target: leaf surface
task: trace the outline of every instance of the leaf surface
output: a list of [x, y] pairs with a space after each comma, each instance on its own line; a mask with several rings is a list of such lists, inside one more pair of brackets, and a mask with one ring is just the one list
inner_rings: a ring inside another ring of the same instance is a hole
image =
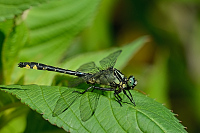
[[131, 91], [131, 92], [136, 103], [136, 107], [129, 104], [123, 103], [123, 108], [114, 100], [104, 96], [100, 96], [98, 105], [95, 113], [89, 120], [85, 122], [81, 121], [79, 108], [80, 104], [80, 98], [76, 100], [72, 106], [66, 111], [60, 115], [56, 117], [52, 117], [52, 113], [58, 99], [64, 90], [70, 89], [66, 87], [52, 86], [25, 85], [27, 86], [14, 85], [6, 86], [1, 85], [1, 90], [3, 90], [14, 95], [18, 98], [24, 103], [39, 113], [43, 114], [43, 118], [49, 120], [50, 123], [55, 124], [59, 127], [61, 127], [67, 131], [74, 132], [132, 132], [136, 133], [145, 132], [162, 132], [183, 133], [187, 131], [185, 131], [177, 118], [175, 118], [173, 113], [161, 104], [150, 98], [136, 91]]
[[[33, 62], [38, 62], [51, 65], [57, 65], [60, 61], [69, 50], [70, 42], [71, 40], [87, 26], [88, 26], [96, 12], [100, 0], [75, 0], [77, 1], [71, 0], [53, 0], [55, 1], [50, 1], [37, 7], [31, 8], [24, 22], [27, 26], [28, 32], [28, 39], [26, 43], [19, 53], [19, 61], [22, 62], [32, 61]], [[38, 73], [29, 71], [27, 75], [32, 75], [25, 77], [25, 83], [28, 84], [33, 84], [33, 83], [50, 85], [53, 78], [54, 74], [44, 74], [41, 72]], [[22, 75], [22, 70], [17, 75]], [[44, 79], [48, 76], [49, 80]], [[17, 67], [16, 71], [20, 70]], [[17, 76], [12, 76], [15, 77]]]
[[17, 15], [21, 14], [26, 10], [30, 8], [31, 6], [35, 6], [45, 2], [48, 0], [1, 0], [0, 3], [0, 21], [3, 21], [7, 19], [13, 19], [15, 15]]

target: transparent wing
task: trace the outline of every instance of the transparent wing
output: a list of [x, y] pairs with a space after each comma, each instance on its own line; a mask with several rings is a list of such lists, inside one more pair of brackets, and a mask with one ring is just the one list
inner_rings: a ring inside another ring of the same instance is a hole
[[119, 50], [115, 52], [104, 58], [100, 61], [100, 64], [104, 70], [105, 70], [111, 67], [111, 68], [114, 67], [114, 66], [119, 55], [121, 54], [122, 50]]
[[75, 87], [79, 85], [80, 85], [80, 84], [85, 82], [84, 78], [81, 77], [77, 77], [72, 79], [68, 82], [68, 87], [72, 87], [70, 88]]
[[80, 112], [80, 116], [82, 121], [84, 122], [88, 120], [92, 117], [96, 110], [98, 103], [100, 95], [96, 93], [88, 92], [86, 92], [86, 93], [82, 95], [80, 102], [80, 108], [79, 106]]
[[67, 89], [67, 90], [63, 92], [58, 100], [54, 109], [53, 112], [52, 116], [54, 117], [59, 115], [68, 109], [75, 101], [75, 100], [79, 98], [82, 94], [77, 93], [73, 93], [74, 90], [72, 89]]
[[84, 64], [80, 66], [77, 70], [77, 71], [91, 73], [95, 73], [99, 71], [97, 66], [96, 66], [94, 62], [90, 62], [85, 64]]

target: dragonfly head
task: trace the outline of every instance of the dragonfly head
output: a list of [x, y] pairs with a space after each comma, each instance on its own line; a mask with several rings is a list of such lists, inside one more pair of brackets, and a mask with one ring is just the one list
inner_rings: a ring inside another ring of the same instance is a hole
[[130, 76], [127, 81], [127, 86], [128, 84], [127, 88], [132, 89], [137, 85], [137, 80], [133, 77], [135, 76]]

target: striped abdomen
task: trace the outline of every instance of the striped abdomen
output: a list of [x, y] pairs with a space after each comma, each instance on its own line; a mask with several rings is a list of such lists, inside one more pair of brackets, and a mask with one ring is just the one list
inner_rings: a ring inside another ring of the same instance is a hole
[[23, 68], [32, 69], [41, 70], [54, 71], [56, 72], [68, 74], [78, 76], [84, 76], [88, 74], [76, 71], [69, 70], [60, 68], [47, 65], [39, 63], [33, 62], [20, 62], [18, 65], [18, 67]]

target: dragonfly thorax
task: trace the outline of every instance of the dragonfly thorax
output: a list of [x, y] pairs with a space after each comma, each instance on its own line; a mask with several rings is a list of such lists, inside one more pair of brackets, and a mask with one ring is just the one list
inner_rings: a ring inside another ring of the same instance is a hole
[[117, 79], [114, 74], [114, 69], [108, 69], [106, 70], [102, 70], [94, 74], [93, 74], [86, 76], [85, 75], [87, 82], [87, 83], [91, 84], [95, 84], [95, 83], [97, 84], [106, 85], [110, 86], [114, 81], [116, 85], [117, 84], [118, 84], [119, 81]]

